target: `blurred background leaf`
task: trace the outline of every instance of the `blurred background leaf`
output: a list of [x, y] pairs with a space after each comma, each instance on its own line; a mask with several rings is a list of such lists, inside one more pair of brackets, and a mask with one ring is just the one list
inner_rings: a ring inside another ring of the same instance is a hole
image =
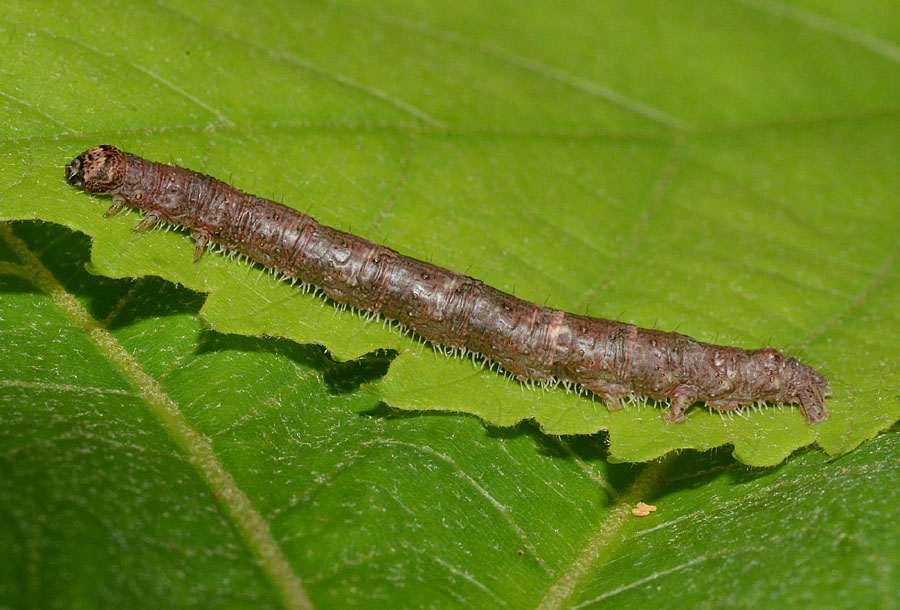
[[[521, 3], [4, 4], [0, 128], [0, 605], [12, 607], [892, 606], [898, 594], [897, 426], [900, 391], [897, 359], [900, 8], [888, 2]], [[191, 244], [183, 233], [132, 234], [135, 214], [102, 220], [103, 202], [73, 191], [61, 177], [68, 158], [97, 143], [111, 143], [156, 160], [186, 165], [308, 211], [316, 218], [549, 305], [754, 348], [769, 342], [821, 367], [835, 387], [827, 424], [804, 425], [796, 409], [724, 419], [695, 408], [685, 426], [665, 426], [654, 408], [616, 412], [561, 392], [526, 392], [467, 361], [446, 359], [379, 324], [336, 312], [255, 270], [210, 254], [190, 265]], [[819, 448], [799, 452], [779, 467], [748, 469], [724, 451], [682, 452], [642, 466], [613, 463], [729, 444], [745, 464], [776, 465], [795, 449], [815, 442], [835, 456], [888, 429], [846, 456], [829, 459]], [[643, 520], [629, 509], [640, 499], [660, 509]], [[473, 416], [421, 412], [423, 408], [475, 413]]]

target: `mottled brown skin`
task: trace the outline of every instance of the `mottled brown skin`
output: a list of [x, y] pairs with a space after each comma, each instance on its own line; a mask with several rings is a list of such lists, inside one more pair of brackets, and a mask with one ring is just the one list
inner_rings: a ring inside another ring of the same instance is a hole
[[704, 343], [677, 333], [650, 330], [619, 322], [576, 315], [521, 300], [470, 277], [400, 254], [386, 247], [318, 223], [314, 219], [287, 206], [243, 192], [219, 180], [183, 168], [151, 162], [111, 146], [97, 146], [79, 155], [65, 168], [69, 182], [91, 193], [113, 195], [108, 215], [127, 205], [147, 213], [135, 230], [161, 222], [190, 228], [196, 239], [195, 261], [210, 241], [240, 253], [269, 268], [323, 290], [331, 299], [396, 321], [437, 345], [474, 352], [496, 363], [521, 381], [576, 383], [605, 399], [610, 410], [621, 407], [620, 399], [638, 395], [672, 402], [664, 418], [671, 422], [684, 421], [686, 409], [699, 400], [723, 412], [759, 402], [800, 403], [807, 424], [828, 419], [824, 398], [832, 394], [826, 378], [810, 367], [769, 347], [753, 350]]

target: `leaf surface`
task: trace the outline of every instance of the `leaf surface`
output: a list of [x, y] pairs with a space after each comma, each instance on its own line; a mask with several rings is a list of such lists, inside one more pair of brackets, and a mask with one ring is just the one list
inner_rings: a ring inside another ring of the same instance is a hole
[[[3, 229], [0, 449], [0, 541], [5, 549], [0, 605], [294, 606], [393, 605], [586, 606], [611, 598], [646, 605], [766, 603], [888, 604], [896, 589], [897, 541], [896, 472], [900, 376], [896, 354], [900, 209], [897, 141], [900, 46], [891, 2], [858, 6], [746, 0], [685, 6], [621, 3], [586, 6], [368, 3], [44, 5], [37, 11], [9, 5], [0, 29], [6, 43], [0, 100], [0, 218], [49, 220]], [[796, 409], [771, 408], [728, 419], [695, 407], [685, 425], [665, 425], [654, 406], [609, 413], [602, 404], [558, 390], [529, 390], [467, 360], [447, 358], [376, 321], [368, 322], [236, 262], [212, 254], [191, 265], [192, 243], [183, 232], [131, 234], [137, 214], [101, 218], [106, 202], [77, 192], [64, 182], [61, 169], [74, 153], [107, 142], [152, 159], [192, 167], [314, 214], [315, 218], [541, 303], [746, 347], [773, 344], [822, 369], [832, 382], [831, 420], [807, 427]], [[750, 471], [722, 453], [671, 455], [675, 449], [730, 446], [742, 463], [770, 467], [812, 442], [836, 457], [884, 430], [889, 431], [841, 459], [810, 449], [775, 469]], [[643, 521], [629, 515], [632, 503], [655, 498], [660, 510]], [[798, 549], [772, 561], [772, 543]], [[671, 454], [640, 469], [611, 462], [642, 462]]]

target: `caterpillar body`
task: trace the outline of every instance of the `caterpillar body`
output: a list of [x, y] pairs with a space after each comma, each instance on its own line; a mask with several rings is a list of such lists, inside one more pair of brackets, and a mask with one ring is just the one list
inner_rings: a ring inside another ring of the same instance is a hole
[[823, 400], [833, 394], [826, 378], [811, 367], [772, 348], [749, 349], [709, 344], [678, 333], [640, 328], [630, 324], [571, 313], [531, 303], [491, 287], [474, 278], [399, 253], [384, 246], [321, 224], [293, 208], [244, 192], [220, 180], [180, 167], [153, 162], [104, 144], [79, 154], [65, 167], [68, 182], [88, 192], [113, 196], [107, 216], [126, 206], [139, 209], [146, 214], [135, 230], [161, 223], [189, 228], [195, 238], [195, 261], [210, 243], [235, 251], [284, 276], [318, 288], [335, 301], [397, 322], [437, 346], [480, 354], [523, 382], [576, 384], [604, 399], [609, 410], [620, 408], [625, 397], [646, 397], [671, 403], [663, 418], [672, 423], [684, 421], [686, 411], [693, 403], [704, 401], [712, 410], [727, 411], [758, 403], [799, 403], [806, 423], [818, 423], [830, 417]]

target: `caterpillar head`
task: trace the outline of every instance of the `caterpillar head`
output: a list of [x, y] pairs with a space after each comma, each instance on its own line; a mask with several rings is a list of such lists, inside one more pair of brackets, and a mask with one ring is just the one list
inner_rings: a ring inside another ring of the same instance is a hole
[[89, 149], [76, 157], [66, 166], [66, 177], [69, 183], [91, 193], [97, 193], [101, 194], [110, 193], [121, 187], [125, 180], [126, 166], [126, 161], [124, 153], [112, 145], [101, 145]]

